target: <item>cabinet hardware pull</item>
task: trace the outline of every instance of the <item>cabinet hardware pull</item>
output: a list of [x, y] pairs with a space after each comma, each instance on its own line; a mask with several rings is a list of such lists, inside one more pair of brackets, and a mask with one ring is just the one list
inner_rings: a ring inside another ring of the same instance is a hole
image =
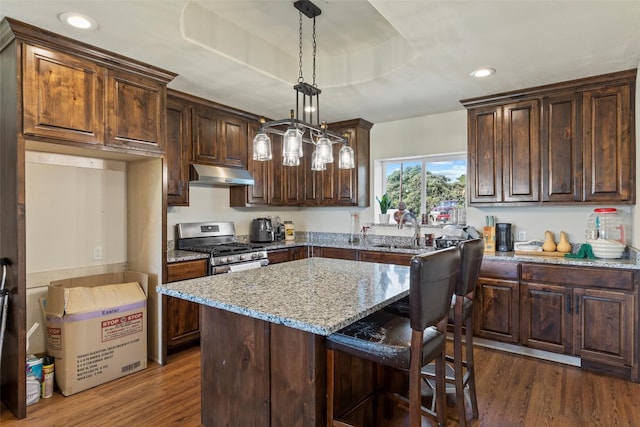
[[576, 294], [575, 299], [576, 314], [579, 314], [580, 310], [580, 298], [578, 294], [577, 296]]

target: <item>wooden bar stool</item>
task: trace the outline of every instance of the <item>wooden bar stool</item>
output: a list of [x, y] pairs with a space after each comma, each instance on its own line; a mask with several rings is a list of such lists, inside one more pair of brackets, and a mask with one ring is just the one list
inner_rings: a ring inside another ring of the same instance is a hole
[[[401, 316], [381, 310], [327, 337], [327, 425], [331, 427], [350, 425], [338, 419], [354, 409], [350, 408], [341, 414], [334, 414], [334, 352], [339, 351], [388, 367], [408, 372], [409, 376], [409, 390], [408, 403], [411, 427], [420, 427], [423, 413], [433, 416], [441, 426], [446, 422], [445, 411], [444, 374], [445, 358], [446, 326], [452, 297], [457, 281], [460, 265], [460, 251], [455, 247], [440, 251], [417, 256], [411, 259], [410, 272], [410, 310], [409, 317]], [[422, 381], [421, 368], [435, 359], [436, 397], [436, 414], [422, 406], [420, 389]], [[376, 398], [380, 390], [377, 384], [372, 393], [365, 398]], [[362, 404], [366, 399], [362, 399], [356, 405]], [[406, 404], [406, 398], [400, 401]]]
[[[462, 242], [459, 246], [461, 257], [460, 271], [449, 315], [449, 323], [453, 325], [453, 356], [446, 355], [446, 361], [453, 364], [453, 375], [445, 375], [445, 382], [455, 384], [456, 404], [459, 416], [459, 423], [462, 427], [466, 426], [466, 409], [464, 393], [465, 388], [468, 388], [473, 418], [478, 418], [478, 411], [475, 381], [475, 370], [473, 356], [473, 313], [475, 290], [483, 257], [484, 247], [481, 239]], [[432, 381], [438, 377], [432, 364], [423, 369], [423, 374], [430, 386], [439, 387]], [[465, 330], [463, 343], [463, 325]], [[463, 356], [463, 344], [465, 355]]]

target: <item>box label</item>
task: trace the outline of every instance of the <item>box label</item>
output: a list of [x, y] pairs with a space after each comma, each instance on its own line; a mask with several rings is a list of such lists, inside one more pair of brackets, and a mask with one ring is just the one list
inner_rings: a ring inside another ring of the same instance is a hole
[[125, 316], [104, 320], [101, 322], [102, 342], [105, 342], [124, 337], [130, 335], [138, 333], [143, 331], [143, 323], [144, 317], [143, 312], [137, 312]]
[[61, 328], [53, 327], [47, 327], [47, 345], [49, 351], [56, 350], [61, 350], [62, 348], [61, 332]]

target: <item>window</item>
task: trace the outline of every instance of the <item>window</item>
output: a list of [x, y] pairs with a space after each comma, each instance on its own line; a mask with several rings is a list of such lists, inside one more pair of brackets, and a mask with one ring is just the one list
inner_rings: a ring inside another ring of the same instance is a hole
[[438, 224], [459, 222], [455, 215], [454, 209], [464, 207], [466, 198], [466, 152], [447, 155], [429, 156], [417, 158], [395, 160], [391, 159], [382, 161], [381, 176], [380, 175], [382, 192], [387, 194], [391, 200], [391, 208], [392, 220], [400, 202], [404, 202], [406, 209], [410, 211], [424, 222]]

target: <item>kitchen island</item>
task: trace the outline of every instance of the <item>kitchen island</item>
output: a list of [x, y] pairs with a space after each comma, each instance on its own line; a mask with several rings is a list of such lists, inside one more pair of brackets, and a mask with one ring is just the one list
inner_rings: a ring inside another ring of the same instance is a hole
[[[256, 269], [159, 285], [157, 292], [201, 304], [201, 333], [202, 423], [207, 426], [238, 425], [266, 426], [271, 425], [302, 426], [325, 425], [326, 366], [324, 337], [407, 295], [409, 291], [409, 267], [403, 266], [318, 258], [310, 258]], [[354, 373], [353, 366], [345, 367], [345, 378], [360, 375], [343, 398], [350, 399], [370, 386], [367, 373], [374, 367], [361, 364]]]

